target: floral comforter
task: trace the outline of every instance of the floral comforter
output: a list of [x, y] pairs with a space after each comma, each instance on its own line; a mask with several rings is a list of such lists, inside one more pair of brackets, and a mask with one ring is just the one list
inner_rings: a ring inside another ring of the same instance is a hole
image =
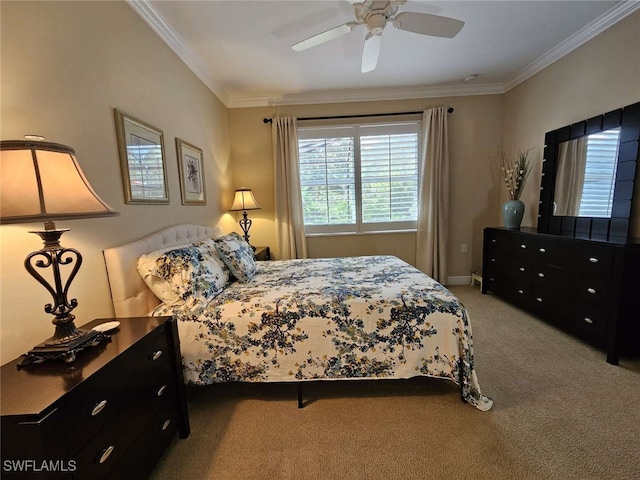
[[400, 259], [390, 256], [354, 257], [257, 262], [257, 273], [248, 283], [232, 282], [209, 303], [184, 306], [160, 305], [152, 314], [177, 316], [186, 383], [199, 385], [233, 381], [262, 382], [350, 379], [408, 378], [418, 376], [446, 378], [460, 385], [462, 399], [482, 410], [489, 410], [494, 402], [481, 394], [474, 367], [471, 326], [465, 308], [445, 287]]

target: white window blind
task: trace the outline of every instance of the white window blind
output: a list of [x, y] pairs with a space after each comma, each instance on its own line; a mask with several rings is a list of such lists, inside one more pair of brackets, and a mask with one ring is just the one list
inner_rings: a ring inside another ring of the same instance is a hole
[[326, 136], [314, 135], [310, 133], [312, 138], [299, 139], [300, 179], [303, 203], [304, 225], [336, 225], [340, 224], [353, 225], [356, 221], [356, 198], [355, 175], [354, 138], [351, 128], [337, 131], [325, 131]]
[[584, 183], [579, 213], [580, 216], [597, 217], [610, 217], [612, 211], [613, 195], [616, 173], [620, 129], [617, 128], [589, 135], [587, 145], [587, 154]]
[[161, 146], [156, 144], [136, 135], [131, 135], [129, 140], [131, 144], [127, 146], [127, 152], [129, 173], [131, 184], [131, 192], [134, 198], [156, 199], [165, 197], [164, 171], [163, 166]]
[[300, 173], [305, 227], [306, 233], [330, 233], [363, 232], [415, 229], [417, 217], [418, 187], [418, 178], [419, 123], [410, 123], [375, 125], [352, 125], [341, 127], [299, 128], [299, 141]]

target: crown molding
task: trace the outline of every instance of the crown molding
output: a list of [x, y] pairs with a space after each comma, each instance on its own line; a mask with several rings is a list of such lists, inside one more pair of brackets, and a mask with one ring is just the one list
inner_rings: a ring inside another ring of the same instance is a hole
[[502, 84], [505, 92], [510, 90], [579, 47], [617, 23], [631, 14], [640, 9], [640, 0], [623, 0], [623, 1], [569, 37], [564, 41], [535, 60], [509, 78]]
[[162, 17], [152, 5], [150, 0], [125, 0], [128, 4], [160, 37], [176, 54], [187, 66], [214, 94], [224, 105], [228, 107], [230, 98], [227, 92], [217, 81], [209, 70], [195, 54], [191, 50], [184, 41]]
[[317, 104], [399, 100], [426, 98], [503, 94], [504, 90], [501, 84], [479, 84], [477, 85], [465, 85], [400, 88], [396, 87], [388, 88], [353, 90], [341, 90], [307, 92], [299, 94], [274, 95], [270, 96], [256, 97], [231, 98], [228, 108], [240, 108], [274, 106]]

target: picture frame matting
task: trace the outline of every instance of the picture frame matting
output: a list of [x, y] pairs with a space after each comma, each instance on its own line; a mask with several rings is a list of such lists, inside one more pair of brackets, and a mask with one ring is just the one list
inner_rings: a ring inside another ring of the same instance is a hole
[[181, 196], [183, 205], [206, 205], [206, 192], [204, 172], [203, 155], [202, 149], [179, 138], [176, 138], [176, 146], [179, 172]]

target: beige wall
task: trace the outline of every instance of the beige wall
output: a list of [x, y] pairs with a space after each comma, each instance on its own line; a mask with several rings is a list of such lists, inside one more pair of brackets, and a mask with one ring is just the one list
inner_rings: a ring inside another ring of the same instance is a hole
[[[251, 232], [252, 244], [275, 246], [275, 238], [273, 194], [274, 184], [271, 142], [271, 126], [263, 124], [263, 118], [270, 118], [277, 114], [290, 114], [299, 117], [344, 115], [418, 111], [438, 105], [452, 106], [455, 110], [449, 117], [450, 157], [450, 223], [448, 247], [449, 277], [468, 276], [472, 268], [480, 268], [482, 256], [482, 229], [487, 225], [499, 223], [500, 181], [492, 170], [490, 158], [495, 156], [502, 143], [502, 95], [462, 97], [295, 106], [230, 109], [231, 153], [236, 182], [253, 189], [263, 210], [250, 213], [254, 222]], [[329, 237], [308, 237], [308, 252], [310, 257], [353, 255], [391, 254], [415, 264], [415, 234], [375, 234]], [[461, 254], [462, 243], [468, 244], [468, 254]]]
[[[79, 300], [79, 306], [75, 311], [78, 325], [97, 317], [113, 315], [101, 249], [140, 237], [166, 226], [184, 222], [213, 225], [221, 221], [223, 229], [233, 228], [232, 216], [224, 214], [232, 198], [229, 133], [227, 110], [203, 84], [125, 2], [1, 2], [1, 139], [22, 139], [25, 133], [43, 134], [48, 141], [65, 144], [75, 148], [81, 166], [94, 188], [121, 216], [113, 218], [57, 222], [58, 227], [72, 229], [62, 237], [62, 245], [79, 249], [83, 256], [83, 265], [71, 288], [70, 296]], [[22, 267], [26, 254], [42, 247], [41, 239], [27, 231], [42, 228], [40, 224], [0, 226], [1, 272], [0, 311], [1, 323], [0, 362], [4, 364], [54, 333], [49, 316], [42, 309], [52, 298]], [[119, 165], [113, 107], [121, 109], [163, 130], [171, 205], [154, 206], [125, 205]], [[175, 136], [203, 148], [208, 206], [181, 206], [175, 146]]]
[[[519, 148], [537, 146], [534, 157], [538, 162], [522, 199], [527, 205], [523, 225], [537, 226], [537, 219], [542, 151], [546, 132], [640, 101], [640, 12], [636, 12], [585, 44], [505, 94], [503, 126], [504, 147], [506, 151], [514, 152]], [[636, 192], [633, 210], [632, 228], [635, 237], [640, 237], [640, 194]]]

